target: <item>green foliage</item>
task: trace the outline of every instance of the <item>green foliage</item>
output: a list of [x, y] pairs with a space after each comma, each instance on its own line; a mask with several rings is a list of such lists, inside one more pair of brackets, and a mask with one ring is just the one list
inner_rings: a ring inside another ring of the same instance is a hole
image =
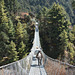
[[18, 60], [18, 55], [17, 57], [18, 53], [16, 50], [16, 45], [12, 40], [9, 45], [9, 50], [8, 51], [9, 55], [8, 55], [10, 63], [11, 62]]
[[1, 32], [0, 35], [0, 57], [1, 59], [6, 56], [7, 56], [7, 55], [8, 51], [7, 53], [8, 48], [8, 44], [6, 43], [9, 43], [9, 37], [3, 32]]
[[75, 63], [74, 59], [75, 61], [75, 51], [74, 44], [70, 42], [68, 44], [69, 56], [69, 60], [70, 58], [69, 63], [74, 64]]
[[23, 58], [24, 57], [26, 52], [27, 52], [26, 44], [29, 42], [27, 42], [28, 40], [28, 35], [26, 29], [22, 26], [25, 26], [21, 24], [19, 20], [16, 27], [16, 36], [15, 34], [16, 38], [15, 36], [16, 40], [16, 46], [18, 53], [19, 59]]
[[51, 9], [48, 10], [47, 8], [45, 11], [45, 7], [38, 15], [37, 18], [39, 19], [40, 23], [40, 34], [42, 46], [44, 50], [44, 52], [48, 55], [53, 58], [57, 58], [63, 61], [68, 62], [72, 64], [74, 64], [75, 50], [75, 45], [74, 47], [75, 43], [75, 27], [74, 25], [72, 29], [72, 26], [70, 30], [69, 27], [70, 26], [71, 26], [70, 20], [68, 19], [67, 14], [65, 10], [61, 5], [54, 3]]
[[[14, 24], [13, 21], [12, 22], [10, 15], [9, 17], [9, 13], [6, 12], [5, 3], [4, 5], [4, 0], [0, 0], [0, 65], [2, 65], [10, 63], [14, 61], [18, 61], [17, 60], [22, 58], [26, 56], [25, 54], [27, 54], [27, 49], [26, 45], [28, 42], [28, 35], [26, 30], [26, 26], [25, 28], [26, 25], [22, 25], [19, 21], [17, 25], [12, 25]], [[14, 0], [16, 1], [18, 0]], [[15, 11], [14, 12], [15, 14]]]
[[24, 35], [23, 37], [23, 34], [24, 33], [22, 25], [19, 21], [16, 27], [16, 38], [19, 42], [22, 38], [23, 40]]
[[0, 32], [0, 65], [8, 63], [6, 61], [8, 60], [6, 60], [8, 57], [8, 53], [9, 43], [9, 39], [8, 35], [4, 32]]
[[13, 40], [15, 37], [15, 29], [12, 22], [10, 18], [9, 17], [8, 23], [9, 29], [8, 30], [8, 34], [10, 38], [10, 40]]
[[74, 37], [75, 35], [75, 24], [73, 27], [72, 33], [73, 31]]
[[[35, 12], [39, 12], [39, 14], [37, 14], [37, 18], [39, 19], [40, 23], [40, 34], [42, 46], [44, 50], [45, 53], [50, 56], [54, 58], [56, 58], [60, 59], [64, 61], [66, 61], [72, 64], [74, 64], [75, 56], [75, 26], [73, 26], [72, 30], [69, 30], [69, 27], [67, 26], [71, 25], [70, 20], [73, 24], [73, 16], [74, 18], [73, 10], [71, 8], [71, 1], [73, 0], [67, 2], [67, 0], [62, 0], [59, 1], [58, 0], [59, 4], [54, 3], [56, 1], [57, 3], [57, 0], [25, 0], [0, 0], [0, 65], [2, 65], [15, 61], [24, 57], [28, 54], [28, 52], [32, 46], [32, 42], [34, 37], [34, 24], [36, 24], [32, 21], [30, 16], [24, 16], [25, 19], [20, 21], [15, 20], [15, 16], [13, 15], [17, 15], [18, 11]], [[73, 6], [74, 8], [74, 4], [73, 2]], [[59, 5], [60, 3], [62, 5]], [[66, 12], [67, 10], [68, 14]], [[8, 12], [6, 11], [8, 10]], [[70, 15], [70, 19], [69, 18]], [[53, 4], [53, 7], [52, 5]], [[7, 10], [6, 9], [7, 7]], [[52, 9], [49, 9], [50, 8]], [[9, 16], [10, 15], [12, 16]]]
[[48, 16], [49, 18], [50, 16], [49, 23], [50, 24], [52, 24], [56, 26], [59, 32], [60, 30], [60, 33], [63, 29], [67, 29], [69, 25], [71, 25], [70, 21], [68, 20], [66, 14], [67, 14], [63, 7], [58, 4], [54, 3], [54, 4], [51, 10], [49, 11]]
[[[9, 27], [8, 24], [8, 20], [6, 10], [5, 12], [4, 0], [1, 0], [0, 3], [0, 8], [1, 6], [0, 13], [0, 27], [2, 31], [7, 32]], [[4, 29], [3, 30], [3, 28], [4, 28]]]
[[8, 42], [9, 44], [9, 39], [8, 35], [4, 32], [1, 31], [0, 34], [0, 40], [6, 42], [4, 43]]
[[62, 46], [60, 45], [62, 47], [59, 47], [63, 50], [67, 50], [68, 45], [67, 47], [68, 41], [69, 40], [68, 37], [67, 32], [64, 30], [63, 30], [60, 35], [59, 35], [61, 39], [60, 39]]
[[72, 6], [74, 10], [75, 8], [75, 1], [73, 0], [72, 2]]
[[20, 42], [19, 49], [18, 48], [19, 53], [18, 56], [19, 54], [19, 59], [23, 58], [25, 55], [26, 49], [25, 51], [26, 47], [26, 45], [22, 42], [24, 41]]
[[5, 1], [5, 5], [9, 11], [11, 15], [12, 13], [15, 14], [16, 14], [20, 7], [20, 6], [17, 0], [3, 0]]
[[74, 18], [74, 15], [71, 2], [73, 1], [70, 0], [18, 0], [18, 2], [19, 2], [21, 7], [21, 11], [32, 12], [36, 13], [34, 12], [38, 13], [41, 9], [42, 10], [43, 7], [47, 7], [49, 10], [51, 8], [54, 2], [58, 3], [63, 6], [70, 17], [71, 22], [74, 23], [75, 23], [74, 20], [75, 16]]
[[69, 31], [69, 39], [73, 44], [73, 42], [75, 38], [74, 33], [73, 35], [72, 31]]
[[29, 52], [32, 46], [32, 44], [34, 37], [34, 29], [35, 31], [34, 27], [35, 27], [33, 22], [31, 20], [28, 25], [27, 30], [29, 38], [28, 43], [27, 45], [29, 50], [28, 50]]
[[69, 41], [67, 33], [64, 29], [59, 36], [60, 38], [61, 43], [60, 41], [60, 47], [59, 45], [60, 49], [60, 55], [58, 56], [62, 56], [58, 58], [66, 62], [67, 62], [68, 58], [68, 51], [67, 53], [68, 41]]
[[75, 47], [75, 24], [73, 27], [72, 33], [73, 31], [74, 38], [73, 43]]
[[0, 3], [0, 8], [1, 6], [0, 13], [0, 52], [1, 56], [0, 54], [1, 59], [0, 60], [4, 59], [2, 58], [5, 57], [6, 57], [8, 53], [7, 51], [8, 49], [9, 38], [8, 35], [7, 36], [9, 26], [8, 25], [8, 19], [5, 11], [4, 0], [1, 0]]
[[48, 12], [47, 14], [46, 12], [46, 16], [42, 16], [45, 17], [39, 21], [41, 22], [40, 28], [40, 32], [41, 36], [40, 34], [42, 42], [42, 46], [47, 55], [48, 55], [54, 58], [58, 58], [61, 54], [64, 54], [64, 50], [67, 48], [68, 38], [68, 32], [67, 34], [68, 30], [68, 26], [71, 25], [70, 21], [68, 20], [66, 14], [67, 14], [63, 7], [61, 5], [54, 3], [52, 7]]

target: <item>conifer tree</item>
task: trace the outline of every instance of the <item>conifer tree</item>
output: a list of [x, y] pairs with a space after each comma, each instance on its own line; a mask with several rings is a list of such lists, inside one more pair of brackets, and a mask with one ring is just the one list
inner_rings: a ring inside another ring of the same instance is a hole
[[75, 24], [73, 27], [72, 33], [73, 31], [74, 37], [75, 35]]
[[1, 60], [5, 57], [9, 56], [8, 55], [8, 45], [9, 41], [8, 32], [8, 27], [9, 29], [8, 22], [7, 13], [5, 11], [4, 0], [0, 0], [0, 54]]
[[[24, 57], [26, 50], [26, 46], [27, 42], [28, 38], [27, 40], [28, 36], [27, 38], [28, 35], [25, 29], [24, 29], [22, 24], [18, 21], [16, 28], [16, 44], [17, 48], [16, 46], [18, 53], [19, 59], [23, 58], [23, 55]], [[24, 54], [24, 55], [21, 54], [25, 53]]]
[[69, 63], [73, 64], [74, 66], [75, 64], [74, 65], [75, 61], [75, 24], [72, 28], [72, 29], [69, 33], [69, 39], [70, 39], [68, 44], [69, 56]]
[[14, 38], [13, 39], [15, 31], [13, 25], [13, 24], [10, 18], [8, 20], [7, 13], [5, 7], [4, 0], [1, 0], [0, 3], [0, 62], [1, 64], [0, 65], [9, 63], [13, 61], [16, 61], [17, 59], [17, 53], [15, 43], [13, 42]]
[[16, 38], [19, 42], [20, 41], [22, 40], [24, 35], [22, 34], [24, 33], [22, 25], [20, 22], [18, 22], [16, 28]]
[[17, 13], [18, 10], [20, 6], [19, 2], [16, 0], [4, 0], [5, 4], [5, 5], [10, 13], [8, 14], [12, 14], [13, 12], [13, 14]]
[[75, 8], [75, 0], [72, 0], [72, 6], [74, 10]]
[[74, 26], [72, 27], [71, 28], [68, 33], [68, 38], [69, 40], [67, 45], [68, 47], [67, 46], [68, 56], [68, 62], [72, 64], [74, 64], [75, 63], [74, 59], [75, 61], [75, 47], [74, 43], [75, 39], [75, 33]]
[[25, 54], [26, 50], [26, 46], [23, 42], [22, 40], [19, 45], [19, 50], [18, 48], [19, 53], [18, 56], [19, 54], [19, 59], [23, 58], [24, 57], [26, 53]]
[[28, 39], [28, 44], [27, 45], [30, 52], [30, 48], [31, 49], [34, 36], [34, 25], [31, 20], [28, 25], [27, 23], [28, 26], [27, 29], [26, 29], [28, 34], [27, 39], [28, 37], [27, 41]]
[[[45, 50], [44, 51], [46, 50], [46, 53], [50, 56], [54, 58], [58, 58], [61, 52], [60, 47], [60, 46], [62, 42], [60, 39], [60, 36], [59, 36], [63, 31], [64, 29], [67, 33], [68, 31], [68, 26], [71, 25], [70, 21], [67, 17], [66, 14], [67, 14], [65, 10], [61, 5], [54, 3], [51, 9], [50, 9], [46, 15], [45, 20], [46, 18], [45, 24], [40, 25], [41, 28], [42, 26], [40, 33], [44, 35], [40, 36], [42, 37], [42, 39], [46, 42], [42, 43]], [[62, 48], [64, 48], [63, 46]], [[46, 45], [48, 46], [45, 46]]]
[[9, 29], [8, 30], [8, 34], [10, 38], [10, 40], [14, 40], [15, 38], [15, 29], [12, 22], [10, 18], [9, 17], [8, 23]]
[[73, 44], [75, 45], [75, 26], [74, 24], [72, 31], [72, 32], [74, 36]]
[[71, 30], [71, 31], [70, 30], [68, 34], [69, 36], [69, 41], [73, 43], [73, 42], [75, 38], [73, 32], [72, 32], [74, 30]]
[[13, 10], [14, 14], [17, 13], [19, 7], [18, 3], [19, 4], [17, 0], [13, 0]]
[[9, 51], [8, 49], [9, 56], [8, 54], [9, 60], [9, 62], [12, 62], [18, 60], [18, 55], [17, 57], [18, 53], [16, 50], [16, 45], [12, 40], [9, 45]]
[[0, 12], [0, 27], [1, 29], [0, 30], [6, 32], [7, 32], [9, 27], [8, 24], [7, 12], [5, 11], [4, 0], [1, 0], [0, 3], [0, 9], [1, 7]]
[[68, 59], [70, 64], [74, 64], [75, 62], [75, 51], [74, 44], [70, 42], [68, 44], [68, 50], [69, 58]]
[[66, 62], [68, 61], [68, 48], [67, 50], [68, 44], [69, 42], [67, 41], [69, 41], [67, 33], [64, 29], [63, 32], [62, 31], [60, 35], [59, 35], [61, 39], [59, 40], [61, 41], [60, 48], [60, 56], [62, 56], [58, 59], [61, 59]]
[[7, 33], [1, 32], [0, 33], [0, 60], [4, 59], [3, 58], [8, 56], [8, 49], [9, 37], [5, 34]]

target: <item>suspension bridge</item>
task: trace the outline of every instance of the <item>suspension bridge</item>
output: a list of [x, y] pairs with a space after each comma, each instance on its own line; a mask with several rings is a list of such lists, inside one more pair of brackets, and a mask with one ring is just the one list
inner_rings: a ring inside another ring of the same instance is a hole
[[[0, 75], [75, 75], [75, 66], [69, 64], [64, 62], [58, 61], [60, 60], [53, 59], [47, 56], [43, 51], [41, 47], [39, 33], [38, 23], [36, 21], [35, 30], [34, 39], [32, 49], [31, 47], [31, 51], [28, 56], [18, 61], [5, 65], [0, 67]], [[37, 50], [41, 50], [42, 54], [43, 54], [43, 58], [42, 62], [43, 62], [41, 66], [38, 66], [38, 62], [35, 56], [35, 51]]]

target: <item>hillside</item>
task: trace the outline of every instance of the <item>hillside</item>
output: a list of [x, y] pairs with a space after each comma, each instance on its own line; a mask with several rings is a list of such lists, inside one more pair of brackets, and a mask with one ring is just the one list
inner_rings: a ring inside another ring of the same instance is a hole
[[[30, 0], [32, 1], [28, 0], [0, 0], [0, 65], [4, 65], [21, 59], [28, 55], [31, 49], [34, 36], [34, 30], [35, 20], [37, 18], [39, 19], [39, 30], [41, 46], [44, 52], [50, 57], [55, 58], [53, 59], [58, 59], [64, 62], [67, 62], [73, 65], [75, 65], [75, 25], [73, 26], [71, 26], [73, 23], [74, 14], [72, 9], [73, 8], [71, 7], [75, 7], [75, 5], [73, 6], [73, 4], [71, 2], [71, 0], [53, 0]], [[36, 16], [36, 18], [34, 19], [33, 17]], [[36, 15], [32, 14], [35, 13]], [[72, 4], [72, 6], [70, 5]], [[67, 14], [66, 12], [67, 10]], [[68, 15], [69, 13], [69, 17]], [[71, 19], [71, 23], [70, 21]], [[32, 13], [29, 13], [30, 12]]]
[[55, 2], [61, 4], [65, 9], [68, 14], [69, 14], [71, 22], [72, 22], [73, 25], [74, 23], [74, 19], [75, 19], [72, 7], [72, 3], [70, 2], [73, 0], [18, 0], [18, 2], [19, 2], [21, 7], [21, 11], [32, 12], [36, 13], [37, 11], [37, 13], [44, 7], [51, 8], [52, 4]]

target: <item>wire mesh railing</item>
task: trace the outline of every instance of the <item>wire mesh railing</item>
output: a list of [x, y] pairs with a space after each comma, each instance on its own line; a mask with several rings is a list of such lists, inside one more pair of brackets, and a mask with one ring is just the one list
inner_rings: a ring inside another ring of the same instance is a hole
[[[69, 64], [64, 62], [58, 61], [60, 60], [53, 59], [44, 54], [42, 50], [43, 56], [43, 65], [47, 73], [47, 75], [75, 75], [75, 66]], [[29, 54], [28, 56], [20, 60], [9, 64], [4, 66], [0, 67], [0, 75], [29, 75], [29, 73], [32, 61], [33, 55], [34, 54]]]
[[44, 54], [45, 56], [44, 55], [45, 59], [44, 57], [45, 61], [44, 67], [47, 73], [47, 75], [75, 75], [75, 66], [69, 64], [64, 62], [58, 61], [60, 60], [53, 59]]
[[26, 57], [20, 60], [9, 64], [4, 66], [0, 67], [0, 75], [28, 75], [29, 73], [32, 60], [32, 55], [31, 54]]

